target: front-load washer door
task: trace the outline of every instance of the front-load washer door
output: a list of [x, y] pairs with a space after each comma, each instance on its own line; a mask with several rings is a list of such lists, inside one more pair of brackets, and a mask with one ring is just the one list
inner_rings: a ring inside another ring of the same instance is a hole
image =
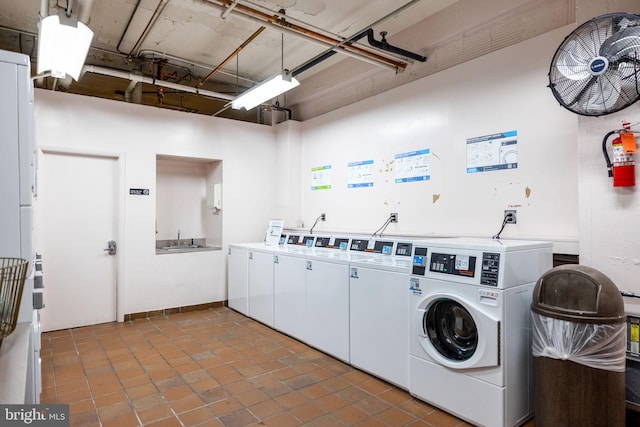
[[414, 321], [418, 334], [418, 339], [422, 348], [436, 363], [455, 369], [462, 369], [500, 366], [499, 354], [500, 322], [476, 306], [460, 296], [444, 293], [430, 295], [423, 301], [415, 314]]

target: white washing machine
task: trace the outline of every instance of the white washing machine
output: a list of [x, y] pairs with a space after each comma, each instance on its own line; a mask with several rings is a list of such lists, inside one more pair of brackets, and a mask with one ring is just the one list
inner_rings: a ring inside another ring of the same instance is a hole
[[[350, 348], [351, 364], [403, 388], [408, 390], [408, 380], [409, 374], [408, 361], [409, 323], [407, 284], [407, 278], [411, 270], [411, 254], [412, 242], [388, 242], [382, 244], [375, 243], [374, 249], [376, 253], [367, 258], [358, 256], [350, 260], [349, 300], [350, 308]], [[390, 246], [397, 247], [393, 254], [384, 255]]]
[[411, 394], [460, 418], [477, 425], [498, 427], [519, 425], [531, 417], [533, 412], [530, 306], [533, 287], [541, 275], [552, 267], [552, 244], [547, 242], [471, 239], [454, 238], [429, 241], [417, 244], [414, 250], [412, 273], [410, 279], [410, 324], [409, 390]]

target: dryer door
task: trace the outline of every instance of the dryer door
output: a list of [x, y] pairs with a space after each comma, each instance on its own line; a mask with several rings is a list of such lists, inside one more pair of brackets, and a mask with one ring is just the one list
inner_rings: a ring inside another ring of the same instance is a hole
[[422, 347], [435, 362], [448, 367], [458, 369], [500, 366], [499, 354], [500, 322], [478, 307], [460, 296], [445, 293], [430, 295], [420, 305], [415, 315], [414, 321], [418, 331], [418, 339]]

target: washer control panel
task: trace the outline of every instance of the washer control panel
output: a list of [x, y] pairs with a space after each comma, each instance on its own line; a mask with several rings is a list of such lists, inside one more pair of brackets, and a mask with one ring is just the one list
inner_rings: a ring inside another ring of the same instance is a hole
[[427, 256], [429, 250], [425, 247], [417, 247], [417, 245], [414, 249], [414, 253], [412, 267], [412, 274], [424, 276], [426, 270], [426, 266], [428, 261]]
[[481, 275], [481, 284], [484, 285], [497, 287], [498, 285], [499, 274], [500, 264], [500, 253], [488, 253], [484, 252], [483, 255]]
[[431, 252], [431, 259], [428, 271], [474, 278], [475, 273], [476, 256], [456, 254], [435, 253]]

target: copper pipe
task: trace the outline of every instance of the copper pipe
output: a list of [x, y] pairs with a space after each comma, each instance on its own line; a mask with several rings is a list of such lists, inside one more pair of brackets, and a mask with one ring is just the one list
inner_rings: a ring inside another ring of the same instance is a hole
[[262, 26], [256, 31], [246, 40], [230, 55], [220, 64], [205, 77], [201, 81], [197, 83], [196, 88], [199, 88], [217, 72], [223, 67], [234, 57], [243, 49], [257, 37], [260, 33], [266, 29], [266, 26]]
[[[129, 58], [136, 49], [142, 42], [148, 33], [148, 31], [157, 18], [157, 16], [161, 11], [161, 5], [163, 10], [166, 5], [165, 0], [160, 0], [157, 6], [145, 28], [131, 50], [128, 55]], [[163, 5], [164, 2], [164, 7]]]
[[[402, 71], [406, 68], [407, 64], [403, 62], [394, 60], [359, 47], [345, 43], [341, 40], [326, 36], [315, 31], [304, 28], [296, 24], [290, 23], [283, 18], [276, 15], [271, 15], [238, 3], [235, 7], [235, 11], [283, 28], [329, 45], [333, 48], [354, 53], [358, 55], [372, 59], [378, 62], [384, 63], [392, 66], [398, 71]], [[229, 6], [232, 2], [231, 0], [217, 0], [225, 6]]]

